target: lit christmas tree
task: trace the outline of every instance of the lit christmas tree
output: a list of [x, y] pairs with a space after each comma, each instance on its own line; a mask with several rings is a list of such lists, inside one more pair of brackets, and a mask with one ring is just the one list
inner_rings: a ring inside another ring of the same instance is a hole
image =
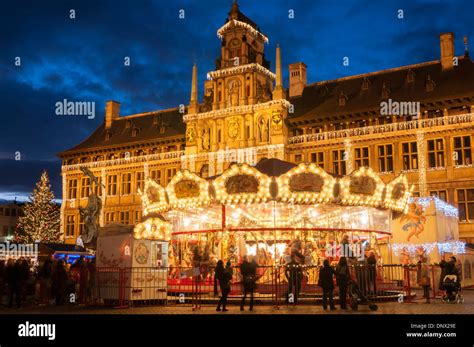
[[60, 210], [54, 202], [54, 198], [47, 172], [45, 170], [41, 177], [29, 199], [30, 201], [24, 205], [23, 216], [19, 217], [19, 221], [16, 228], [15, 241], [23, 243], [32, 243], [37, 241], [44, 242], [56, 242], [60, 241]]

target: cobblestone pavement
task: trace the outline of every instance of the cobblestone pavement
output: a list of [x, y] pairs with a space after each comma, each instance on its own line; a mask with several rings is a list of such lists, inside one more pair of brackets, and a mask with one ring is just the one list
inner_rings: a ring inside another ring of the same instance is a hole
[[350, 315], [365, 314], [474, 314], [474, 290], [470, 289], [463, 291], [465, 302], [462, 304], [443, 303], [440, 299], [434, 299], [431, 304], [425, 304], [423, 300], [416, 300], [412, 302], [399, 303], [397, 302], [382, 302], [378, 303], [378, 310], [374, 312], [369, 310], [367, 306], [360, 306], [358, 311], [346, 310], [324, 311], [321, 306], [311, 305], [304, 305], [294, 306], [282, 305], [277, 309], [269, 305], [255, 307], [254, 311], [240, 311], [238, 306], [234, 304], [228, 306], [229, 311], [225, 313], [215, 311], [215, 306], [203, 306], [198, 310], [193, 310], [189, 304], [184, 305], [174, 304], [166, 306], [157, 306], [122, 308], [79, 306], [45, 307], [31, 306], [18, 309], [9, 309], [4, 307], [0, 307], [0, 314], [115, 314], [171, 314], [175, 315], [204, 314], [219, 314], [224, 315], [235, 314], [239, 315], [244, 314], [346, 314]]

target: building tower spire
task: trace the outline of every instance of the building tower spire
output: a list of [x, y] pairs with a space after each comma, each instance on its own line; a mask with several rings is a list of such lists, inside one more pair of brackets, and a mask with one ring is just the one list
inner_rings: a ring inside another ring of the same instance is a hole
[[192, 80], [191, 93], [190, 102], [189, 106], [188, 113], [192, 114], [198, 112], [198, 87], [197, 72], [197, 68], [196, 63], [194, 63], [192, 71]]
[[281, 57], [281, 53], [279, 45], [277, 43], [276, 52], [276, 78], [275, 87], [273, 93], [273, 99], [284, 99], [285, 97], [285, 92], [283, 87], [282, 76]]

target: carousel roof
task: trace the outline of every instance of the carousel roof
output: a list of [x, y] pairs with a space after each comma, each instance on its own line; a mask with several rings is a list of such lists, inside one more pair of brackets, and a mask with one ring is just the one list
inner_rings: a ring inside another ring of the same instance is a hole
[[266, 159], [253, 166], [245, 164], [233, 164], [220, 175], [205, 179], [190, 171], [184, 170], [178, 171], [165, 188], [150, 178], [146, 180], [144, 190], [140, 192], [145, 216], [150, 214], [161, 213], [171, 210], [182, 210], [210, 205], [229, 205], [263, 203], [274, 201], [283, 203], [308, 205], [315, 204], [337, 204], [349, 206], [367, 206], [385, 209], [389, 209], [400, 212], [406, 212], [408, 200], [414, 187], [409, 185], [406, 176], [402, 174], [386, 184], [381, 179], [377, 173], [370, 168], [363, 167], [345, 176], [335, 177], [312, 163], [302, 163], [298, 165], [277, 159]]

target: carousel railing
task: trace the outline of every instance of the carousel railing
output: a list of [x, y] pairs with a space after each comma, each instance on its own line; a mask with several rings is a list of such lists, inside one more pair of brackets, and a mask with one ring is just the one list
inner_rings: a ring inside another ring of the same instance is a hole
[[[162, 304], [186, 306], [195, 309], [216, 304], [220, 296], [219, 284], [214, 282], [214, 268], [202, 266], [198, 267], [176, 267], [110, 268], [98, 267], [96, 273], [96, 284], [98, 297], [102, 303], [119, 307]], [[283, 266], [257, 266], [257, 286], [254, 291], [254, 305], [272, 305], [277, 308], [281, 305], [320, 304], [323, 290], [318, 284], [320, 267], [316, 266], [300, 266], [296, 271], [302, 275], [292, 276], [290, 268]], [[352, 285], [356, 286], [362, 295], [373, 301], [389, 301], [410, 302], [419, 298], [418, 292], [421, 288], [419, 284], [419, 266], [394, 265], [350, 265]], [[229, 305], [240, 305], [244, 293], [242, 276], [239, 267], [232, 267], [231, 291], [228, 298]], [[438, 282], [441, 273], [438, 266], [430, 265], [432, 298], [440, 297]], [[337, 303], [339, 291], [336, 281], [334, 281], [334, 296]], [[250, 298], [245, 302], [248, 307]]]

